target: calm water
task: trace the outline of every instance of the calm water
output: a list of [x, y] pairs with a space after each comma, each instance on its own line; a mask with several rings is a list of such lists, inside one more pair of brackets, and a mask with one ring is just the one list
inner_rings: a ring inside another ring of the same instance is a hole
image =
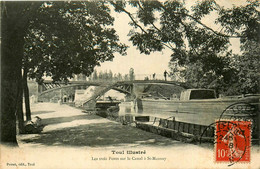
[[125, 115], [142, 116], [150, 116], [153, 118], [150, 119], [154, 119], [153, 117], [164, 118], [165, 119], [170, 119], [168, 120], [175, 118], [176, 121], [186, 122], [189, 123], [205, 125], [209, 125], [214, 122], [218, 119], [221, 113], [218, 114], [209, 112], [191, 113], [193, 112], [176, 112], [171, 105], [168, 104], [160, 105], [160, 107], [155, 104], [147, 105], [149, 106], [146, 105], [144, 110], [142, 111], [136, 111], [133, 107], [133, 103], [129, 102], [123, 102], [118, 106], [120, 107], [119, 114], [121, 116]]
[[141, 115], [145, 116], [147, 115], [155, 117], [166, 118], [172, 117], [173, 115], [173, 113], [168, 111], [164, 111], [163, 113], [156, 111], [155, 112], [152, 108], [148, 108], [142, 111], [138, 111], [134, 109], [133, 104], [134, 103], [128, 102], [122, 102], [121, 104], [120, 102], [119, 108], [120, 106], [119, 115]]
[[[219, 119], [220, 116], [223, 111], [228, 105], [232, 104], [232, 102], [218, 102], [214, 103], [210, 102], [202, 102], [191, 104], [186, 104], [184, 103], [179, 105], [177, 109], [173, 102], [169, 101], [164, 101], [162, 104], [162, 101], [154, 101], [153, 103], [147, 102], [143, 102], [144, 108], [142, 111], [135, 110], [132, 102], [121, 102], [119, 106], [120, 108], [119, 113], [118, 111], [119, 116], [129, 115], [136, 116], [148, 116], [152, 117], [156, 117], [166, 119], [171, 119], [175, 118], [176, 121], [186, 122], [189, 123], [205, 125], [209, 125]], [[105, 93], [103, 99], [109, 96], [118, 100], [123, 100], [126, 95], [113, 90], [108, 91], [110, 92]], [[176, 111], [176, 110], [181, 107], [181, 111]], [[88, 93], [87, 92], [86, 97], [90, 97]]]

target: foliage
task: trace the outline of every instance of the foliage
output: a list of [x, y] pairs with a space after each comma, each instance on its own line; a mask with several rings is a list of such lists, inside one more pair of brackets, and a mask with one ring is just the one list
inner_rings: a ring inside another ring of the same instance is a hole
[[104, 71], [100, 71], [99, 74], [95, 69], [91, 76], [89, 76], [89, 79], [93, 81], [107, 81], [109, 82], [114, 81], [114, 82], [126, 80], [126, 81], [131, 80], [131, 81], [136, 79], [135, 78], [134, 69], [132, 68], [129, 69], [129, 74], [122, 75], [121, 73], [113, 74], [113, 72], [111, 70], [107, 71], [108, 70]]
[[[26, 28], [28, 21], [27, 19], [31, 17], [30, 15], [20, 15], [29, 6], [20, 2], [0, 2], [1, 8], [1, 128], [1, 143], [6, 142], [12, 142], [17, 145], [16, 136], [16, 118], [18, 119], [20, 128], [24, 122], [23, 120], [22, 107], [22, 92], [21, 88], [22, 84], [21, 79], [21, 69], [23, 53], [24, 35], [24, 30]], [[30, 7], [35, 8], [34, 3]]]
[[252, 1], [254, 0], [250, 1], [247, 1], [248, 5], [242, 6], [234, 7], [230, 9], [226, 9], [222, 7], [218, 12], [219, 12], [219, 17], [218, 17], [216, 22], [221, 24], [221, 25], [226, 33], [233, 35], [239, 36], [242, 44], [245, 44], [248, 40], [250, 41], [259, 42], [259, 35], [258, 37], [260, 27], [259, 22], [259, 16], [260, 14], [258, 8], [259, 8], [259, 4], [258, 0]]
[[131, 81], [135, 80], [135, 78], [134, 69], [132, 68], [130, 68], [129, 73], [129, 80]]
[[92, 80], [97, 80], [98, 78], [97, 71], [95, 69], [92, 75]]
[[[172, 51], [170, 63], [172, 71], [171, 74], [176, 76], [173, 78], [183, 80], [194, 87], [213, 87], [220, 91], [224, 92], [228, 90], [229, 86], [235, 86], [236, 80], [243, 77], [236, 73], [238, 64], [231, 64], [235, 58], [238, 62], [239, 58], [233, 56], [232, 52], [230, 48], [230, 38], [239, 38], [243, 48], [247, 41], [259, 42], [259, 13], [257, 9], [259, 5], [258, 1], [248, 1], [246, 6], [235, 6], [227, 9], [219, 5], [213, 0], [209, 0], [199, 1], [190, 8], [185, 5], [183, 1], [172, 0], [166, 1], [147, 1], [139, 0], [137, 1], [130, 1], [128, 4], [124, 1], [113, 1], [109, 2], [115, 7], [116, 12], [123, 12], [127, 14], [131, 20], [130, 24], [134, 27], [129, 33], [130, 41], [139, 49], [141, 53], [150, 54], [151, 52], [158, 51], [168, 48]], [[216, 29], [204, 23], [206, 18], [212, 20], [218, 29]], [[136, 10], [136, 13], [127, 11], [129, 5]], [[233, 77], [236, 75], [240, 77]]]
[[115, 30], [112, 27], [114, 19], [110, 16], [110, 10], [105, 1], [89, 1], [79, 2], [72, 1], [68, 2], [45, 2], [37, 9], [35, 18], [31, 19], [27, 33], [25, 47], [25, 57], [28, 60], [24, 62], [29, 68], [29, 77], [36, 78], [39, 83], [43, 76], [50, 76], [55, 81], [63, 80], [67, 81], [69, 77], [72, 78], [73, 74], [79, 74], [81, 73], [88, 76], [93, 72], [95, 66], [100, 65], [101, 62], [112, 60], [116, 51], [125, 55], [126, 46], [118, 42], [119, 40]]
[[238, 87], [239, 92], [246, 94], [247, 93], [259, 93], [260, 91], [259, 87], [260, 73], [260, 69], [259, 64], [260, 56], [259, 58], [260, 49], [259, 44], [255, 42], [248, 42], [248, 43], [244, 45], [245, 51], [241, 54], [243, 55], [235, 55], [233, 65], [236, 69], [236, 75], [238, 78], [237, 85], [238, 83]]
[[66, 80], [76, 74], [82, 73], [88, 75], [93, 71], [95, 66], [107, 60], [112, 60], [114, 56], [114, 51], [125, 55], [126, 46], [120, 43], [115, 31], [112, 26], [114, 20], [110, 15], [110, 11], [107, 2], [101, 1], [65, 2], [21, 1], [15, 2], [1, 1], [1, 21], [2, 25], [1, 34], [1, 61], [4, 66], [1, 70], [1, 80], [3, 83], [1, 91], [4, 91], [1, 96], [4, 101], [1, 107], [1, 141], [9, 141], [16, 142], [16, 116], [18, 116], [19, 128], [24, 125], [22, 106], [23, 87], [22, 68], [24, 72], [24, 79], [27, 79], [26, 73], [28, 69], [28, 77], [35, 78], [40, 83], [43, 76], [51, 76], [54, 81], [61, 80]]

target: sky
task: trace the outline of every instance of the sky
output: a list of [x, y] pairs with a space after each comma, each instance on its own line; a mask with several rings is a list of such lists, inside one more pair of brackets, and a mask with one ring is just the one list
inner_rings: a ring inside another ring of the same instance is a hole
[[112, 70], [113, 73], [119, 73], [126, 74], [128, 73], [130, 68], [134, 68], [135, 74], [142, 74], [147, 75], [155, 73], [159, 74], [163, 74], [164, 70], [168, 70], [168, 63], [170, 59], [170, 50], [163, 50], [163, 52], [156, 52], [149, 54], [151, 55], [140, 54], [140, 52], [135, 46], [134, 47], [130, 41], [128, 41], [129, 37], [126, 35], [130, 32], [128, 31], [132, 28], [128, 24], [130, 21], [129, 17], [126, 14], [122, 13], [118, 13], [112, 12], [112, 14], [115, 18], [114, 28], [116, 29], [117, 33], [119, 36], [121, 42], [124, 43], [130, 47], [127, 50], [127, 55], [125, 56], [121, 56], [120, 54], [116, 53], [114, 58], [112, 62], [110, 61], [105, 62], [101, 64], [101, 66], [97, 68], [97, 72], [98, 71]]
[[[124, 13], [115, 13], [112, 8], [111, 13], [115, 20], [114, 27], [116, 30], [121, 42], [126, 44], [130, 47], [127, 50], [127, 56], [122, 56], [116, 52], [114, 60], [112, 61], [107, 61], [101, 64], [101, 66], [96, 68], [97, 71], [106, 71], [110, 70], [114, 73], [128, 74], [130, 68], [134, 69], [135, 74], [139, 74], [141, 76], [148, 76], [154, 73], [158, 75], [162, 75], [165, 70], [169, 71], [168, 64], [170, 60], [171, 51], [166, 48], [161, 52], [156, 52], [149, 54], [151, 55], [140, 54], [139, 50], [128, 41], [129, 37], [127, 35], [132, 27], [128, 24], [130, 20], [128, 16]], [[246, 1], [244, 0], [217, 0], [218, 4], [229, 8], [233, 5], [244, 5]], [[235, 54], [240, 52], [240, 44], [238, 39], [231, 39], [231, 44], [232, 44], [231, 48]], [[214, 15], [213, 15], [206, 19], [202, 21], [212, 28], [217, 30], [220, 28], [215, 25], [213, 21]], [[186, 6], [192, 6], [195, 2], [191, 0], [186, 1]], [[131, 10], [131, 8], [128, 9]]]

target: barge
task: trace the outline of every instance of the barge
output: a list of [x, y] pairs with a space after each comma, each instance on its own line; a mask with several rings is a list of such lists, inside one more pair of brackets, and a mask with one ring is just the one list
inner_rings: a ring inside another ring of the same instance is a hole
[[242, 97], [229, 97], [217, 98], [214, 90], [208, 89], [188, 89], [181, 92], [180, 97], [174, 97], [169, 100], [159, 99], [155, 99], [147, 97], [146, 98], [136, 99], [134, 104], [136, 110], [145, 114], [149, 109], [149, 114], [158, 114], [158, 112], [162, 113], [171, 114], [176, 120], [196, 124], [205, 125], [209, 125], [215, 122], [215, 120], [219, 119], [223, 112], [227, 107], [236, 103], [241, 103], [251, 105], [255, 107], [255, 112], [259, 116], [260, 95], [246, 95]]

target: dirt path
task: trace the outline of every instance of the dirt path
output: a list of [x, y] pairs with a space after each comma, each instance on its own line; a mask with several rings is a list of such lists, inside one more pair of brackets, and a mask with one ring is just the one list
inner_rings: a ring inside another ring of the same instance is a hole
[[32, 106], [32, 117], [37, 116], [42, 119], [42, 124], [45, 125], [41, 134], [18, 135], [19, 147], [34, 146], [79, 146], [98, 147], [107, 146], [105, 147], [114, 146], [128, 146], [132, 147], [149, 145], [158, 146], [163, 146], [183, 144], [183, 143], [170, 139], [132, 127], [123, 125], [119, 123], [91, 114], [84, 113], [80, 110], [66, 105], [62, 105], [51, 103], [40, 103]]
[[[0, 168], [11, 168], [7, 163], [17, 164], [13, 168], [36, 168], [38, 169], [45, 168], [109, 168], [186, 168], [260, 168], [260, 150], [259, 146], [252, 147], [251, 156], [251, 163], [247, 164], [237, 164], [231, 167], [226, 164], [218, 164], [214, 162], [214, 146], [205, 146], [184, 143], [141, 130], [134, 127], [128, 126], [91, 114], [84, 113], [80, 110], [66, 105], [62, 105], [51, 103], [39, 103], [32, 106], [32, 117], [37, 116], [42, 117], [42, 122], [45, 126], [41, 134], [34, 134], [20, 135], [17, 137], [19, 144], [19, 149], [5, 149], [3, 146], [1, 152], [5, 152], [5, 156], [1, 157], [1, 164]], [[127, 151], [141, 151], [146, 152], [143, 154], [127, 154]], [[19, 167], [23, 162], [26, 166]], [[31, 167], [28, 163], [34, 164]]]

